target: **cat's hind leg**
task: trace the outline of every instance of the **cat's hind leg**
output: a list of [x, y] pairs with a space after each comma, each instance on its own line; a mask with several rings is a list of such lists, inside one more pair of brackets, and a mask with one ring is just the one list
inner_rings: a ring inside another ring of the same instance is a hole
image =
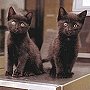
[[13, 53], [14, 49], [10, 44], [8, 47], [8, 54], [7, 65], [7, 69], [5, 75], [6, 76], [12, 76], [13, 72], [13, 68], [14, 62]]
[[13, 72], [13, 65], [12, 61], [9, 61], [8, 59], [7, 69], [5, 75], [6, 76], [12, 76]]
[[62, 72], [60, 72], [57, 74], [57, 78], [73, 78], [71, 77], [75, 74], [74, 73], [70, 71], [72, 70], [68, 67], [64, 67]]
[[33, 59], [32, 62], [32, 71], [35, 75], [39, 75], [44, 73], [43, 67], [42, 63], [37, 64]]
[[68, 73], [62, 72], [57, 74], [57, 78], [73, 78], [71, 77], [75, 74], [72, 72]]

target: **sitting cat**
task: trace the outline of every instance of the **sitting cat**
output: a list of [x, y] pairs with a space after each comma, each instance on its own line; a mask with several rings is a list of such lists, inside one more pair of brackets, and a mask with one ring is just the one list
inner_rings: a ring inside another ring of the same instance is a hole
[[[56, 77], [59, 78], [68, 78], [72, 77], [74, 73], [72, 71], [73, 66], [77, 58], [79, 46], [78, 40], [78, 36], [81, 29], [83, 25], [87, 12], [86, 10], [77, 15], [73, 13], [67, 13], [63, 7], [60, 7], [58, 17], [57, 19], [58, 23], [58, 27], [59, 29], [58, 34], [53, 43], [50, 45], [48, 55], [46, 61], [50, 61], [52, 66], [51, 70], [50, 71], [50, 76], [54, 78]], [[46, 59], [44, 59], [43, 62], [45, 62], [44, 60]]]
[[[30, 38], [28, 34], [28, 30], [30, 27], [32, 16], [32, 12], [28, 12], [25, 16], [23, 15], [18, 15], [13, 8], [14, 7], [10, 7], [9, 9], [8, 16], [8, 20], [7, 27], [10, 32], [8, 36], [7, 44], [8, 52], [8, 57], [7, 70], [5, 75], [8, 76], [12, 76], [16, 77], [25, 76], [28, 74], [29, 75], [30, 73], [34, 73], [36, 75], [42, 74], [44, 71], [43, 72], [43, 67], [40, 54], [38, 47], [36, 46]], [[15, 64], [16, 68], [13, 73], [13, 67]]]

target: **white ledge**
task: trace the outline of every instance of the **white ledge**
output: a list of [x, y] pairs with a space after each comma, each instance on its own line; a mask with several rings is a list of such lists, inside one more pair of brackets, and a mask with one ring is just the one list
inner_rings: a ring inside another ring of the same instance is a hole
[[78, 57], [81, 58], [90, 58], [90, 53], [78, 53]]

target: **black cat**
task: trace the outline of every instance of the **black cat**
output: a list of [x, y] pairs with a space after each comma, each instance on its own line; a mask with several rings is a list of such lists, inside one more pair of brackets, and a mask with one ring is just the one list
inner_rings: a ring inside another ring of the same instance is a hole
[[59, 31], [57, 36], [53, 43], [50, 45], [47, 58], [46, 61], [50, 61], [52, 66], [50, 73], [50, 76], [54, 78], [56, 77], [61, 78], [68, 78], [72, 77], [72, 76], [74, 73], [72, 71], [73, 66], [77, 58], [79, 46], [78, 39], [78, 35], [83, 25], [87, 12], [86, 10], [77, 15], [73, 13], [67, 13], [64, 8], [60, 7], [58, 17], [57, 19], [58, 23], [58, 27]]
[[[18, 15], [12, 7], [9, 8], [8, 16], [8, 20], [7, 27], [10, 32], [8, 36], [7, 46], [8, 50], [8, 57], [7, 70], [5, 75], [7, 76], [11, 76], [13, 75], [15, 77], [25, 76], [31, 74], [29, 73], [34, 73], [36, 75], [42, 74], [43, 72], [43, 67], [40, 54], [38, 47], [36, 46], [30, 38], [28, 34], [28, 30], [30, 27], [32, 16], [32, 12], [29, 12], [25, 15]], [[13, 67], [15, 64], [16, 68], [13, 73]]]

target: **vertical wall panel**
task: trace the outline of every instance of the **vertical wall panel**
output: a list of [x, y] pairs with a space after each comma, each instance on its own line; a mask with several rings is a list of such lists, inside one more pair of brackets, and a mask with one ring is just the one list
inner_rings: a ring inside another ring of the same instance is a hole
[[65, 7], [67, 11], [71, 12], [72, 10], [73, 0], [64, 0], [64, 7]]
[[59, 5], [59, 0], [51, 0], [53, 1], [49, 0], [45, 0], [45, 8], [44, 21], [44, 30], [56, 30], [57, 28], [57, 17]]

